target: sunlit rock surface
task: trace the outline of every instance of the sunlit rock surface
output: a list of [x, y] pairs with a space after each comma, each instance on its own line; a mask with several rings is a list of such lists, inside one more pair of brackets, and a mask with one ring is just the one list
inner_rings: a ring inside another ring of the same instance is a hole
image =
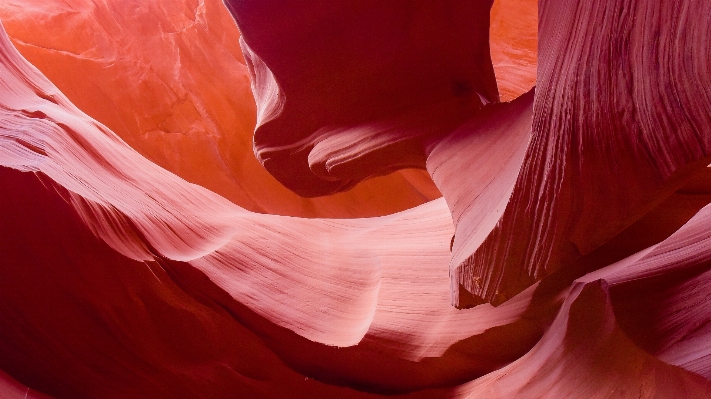
[[499, 91], [501, 101], [511, 101], [532, 88], [536, 83], [536, 76], [538, 41], [538, 0], [495, 0], [492, 6], [491, 13], [490, 42], [491, 56]]
[[306, 199], [298, 197], [273, 179], [255, 159], [252, 147], [252, 137], [255, 124], [255, 104], [250, 88], [249, 76], [239, 43], [239, 33], [231, 16], [219, 0], [162, 0], [158, 1], [114, 0], [92, 2], [81, 0], [1, 0], [0, 18], [18, 50], [50, 79], [81, 109], [110, 128], [135, 149], [154, 162], [192, 182], [204, 186], [243, 207], [257, 212], [312, 217], [356, 217], [384, 215], [416, 206], [440, 196], [424, 171], [408, 170], [364, 183], [350, 192], [329, 198]]
[[[708, 26], [700, 23], [706, 4], [684, 0], [672, 10], [663, 2], [615, 2], [616, 10], [643, 10], [653, 26], [673, 14], [694, 34], [679, 67], [644, 79], [620, 71], [619, 79], [634, 77], [633, 95], [623, 96], [616, 85], [596, 87], [592, 77], [619, 70], [600, 37], [578, 29], [579, 49], [604, 54], [594, 76], [576, 63], [591, 59], [563, 48], [572, 38], [557, 31], [604, 19], [625, 46], [627, 15], [596, 4], [545, 0], [536, 19], [535, 3], [510, 0], [491, 2], [401, 2], [399, 8], [377, 3], [385, 14], [371, 13], [356, 2], [315, 2], [304, 8], [268, 1], [231, 3], [237, 22], [252, 21], [253, 36], [277, 34], [299, 42], [329, 32], [342, 39], [352, 38], [347, 21], [377, 28], [383, 16], [413, 10], [403, 18], [415, 32], [440, 25], [459, 33], [457, 23], [443, 24], [450, 17], [475, 17], [491, 28], [466, 27], [490, 38], [491, 55], [473, 87], [486, 93], [458, 104], [463, 113], [450, 113], [450, 93], [428, 105], [407, 73], [400, 77], [415, 93], [399, 114], [388, 103], [397, 92], [374, 98], [391, 114], [374, 121], [339, 102], [332, 105], [359, 122], [329, 130], [326, 119], [313, 119], [316, 129], [296, 158], [309, 166], [276, 173], [304, 195], [341, 190], [376, 171], [404, 166], [385, 155], [415, 159], [445, 196], [403, 211], [372, 218], [309, 219], [262, 213], [282, 204], [296, 215], [308, 212], [271, 190], [257, 209], [178, 170], [177, 164], [215, 179], [222, 169], [181, 161], [191, 154], [185, 141], [168, 148], [153, 142], [137, 152], [134, 129], [118, 134], [83, 109], [102, 109], [71, 84], [66, 87], [88, 102], [78, 107], [56, 85], [22, 56], [15, 45], [32, 56], [27, 40], [54, 40], [28, 33], [44, 26], [40, 14], [60, 24], [101, 20], [120, 28], [141, 15], [141, 9], [101, 3], [83, 13], [65, 12], [86, 3], [39, 3], [24, 7], [5, 1], [3, 15], [26, 39], [0, 37], [0, 398], [711, 398], [711, 307], [711, 252], [709, 248], [711, 176], [703, 150], [709, 134], [708, 107]], [[216, 47], [198, 45], [201, 35], [182, 37], [183, 51], [203, 51], [205, 59], [219, 60], [211, 51], [224, 51], [237, 68], [215, 62], [193, 72], [222, 85], [205, 104], [204, 113], [227, 108], [236, 127], [240, 111], [264, 124], [283, 116], [291, 94], [309, 90], [307, 80], [293, 80], [289, 91], [275, 84], [280, 73], [294, 73], [334, 61], [303, 58], [305, 65], [273, 72], [269, 52], [245, 36], [242, 47], [251, 69], [251, 83], [239, 56], [234, 26], [219, 3], [147, 4], [151, 18], [161, 14], [179, 36], [198, 27], [180, 22], [215, 10], [221, 17], [205, 26]], [[131, 92], [137, 85], [109, 72], [76, 76], [46, 45], [35, 54], [58, 80]], [[178, 64], [153, 64], [147, 52], [138, 67], [127, 61], [124, 68], [147, 68], [192, 96], [202, 95]], [[537, 273], [509, 260], [519, 247], [535, 253], [565, 247], [569, 241], [581, 248], [572, 258], [550, 257]], [[395, 193], [382, 192], [373, 206], [352, 202], [343, 194], [307, 216], [333, 213], [340, 217], [372, 212], [348, 208], [354, 204], [386, 213]], [[416, 34], [400, 54], [405, 59], [434, 53], [459, 54], [452, 41], [438, 48]], [[654, 49], [670, 59], [685, 41], [641, 34], [636, 50]], [[633, 116], [662, 124], [671, 130], [635, 130], [641, 139], [603, 130], [602, 121], [622, 130]], [[246, 126], [240, 134], [196, 135], [207, 147], [246, 136], [245, 148], [251, 148]], [[385, 147], [402, 138], [406, 144], [387, 151], [366, 141], [386, 125]], [[421, 72], [434, 86], [451, 72], [425, 63]], [[536, 22], [541, 19], [541, 65], [535, 90]], [[607, 114], [577, 113], [572, 105], [594, 107], [601, 98]], [[135, 97], [148, 115], [167, 104]], [[102, 39], [120, 37], [78, 28], [70, 34]], [[654, 147], [641, 165], [632, 144]], [[349, 63], [336, 83], [365, 70]], [[172, 173], [148, 158], [162, 152], [168, 160]], [[241, 195], [258, 195], [252, 185], [232, 186]], [[299, 187], [303, 177], [324, 180], [313, 187]], [[314, 23], [286, 17], [303, 11]], [[259, 108], [252, 109], [247, 84], [251, 85]], [[367, 190], [383, 185], [400, 190], [390, 177]], [[348, 172], [364, 159], [371, 169]], [[241, 104], [225, 92], [243, 90]], [[658, 100], [667, 93], [675, 93], [677, 102]], [[366, 54], [387, 41], [361, 47]], [[532, 224], [538, 218], [569, 222]], [[483, 101], [498, 90], [501, 101]], [[199, 112], [195, 124], [212, 120]], [[209, 158], [234, 161], [227, 153]], [[183, 109], [170, 118], [189, 118]], [[581, 213], [562, 212], [574, 204]], [[696, 96], [681, 97], [682, 87]], [[631, 112], [611, 112], [628, 105]], [[85, 45], [85, 37], [68, 43]], [[178, 130], [191, 125], [181, 119]], [[696, 134], [696, 143], [682, 140]]]
[[[3, 281], [3, 368], [33, 386], [57, 396], [179, 397], [181, 391], [189, 396], [229, 397], [230, 392], [250, 392], [242, 379], [254, 375], [274, 381], [253, 394], [279, 397], [295, 389], [306, 397], [341, 391], [337, 386], [353, 384], [375, 392], [405, 392], [454, 385], [490, 371], [524, 353], [540, 333], [542, 325], [519, 321], [531, 302], [531, 291], [501, 310], [484, 306], [463, 312], [449, 306], [447, 263], [453, 227], [443, 199], [383, 218], [345, 220], [303, 219], [255, 214], [241, 208], [150, 163], [103, 126], [82, 113], [4, 40], [2, 58], [2, 182], [12, 193], [3, 197], [3, 228], [16, 233], [3, 242], [6, 275]], [[521, 337], [507, 351], [473, 352], [471, 346], [484, 348], [509, 336]], [[333, 387], [295, 377], [298, 388], [285, 384], [296, 372], [337, 384]], [[539, 313], [547, 315], [556, 304], [546, 302]], [[488, 333], [492, 327], [510, 332], [502, 337]], [[92, 369], [94, 362], [107, 362], [104, 369]], [[34, 363], [37, 357], [50, 358], [50, 362]], [[133, 381], [130, 388], [119, 383], [126, 379]], [[363, 361], [375, 364], [364, 370]]]

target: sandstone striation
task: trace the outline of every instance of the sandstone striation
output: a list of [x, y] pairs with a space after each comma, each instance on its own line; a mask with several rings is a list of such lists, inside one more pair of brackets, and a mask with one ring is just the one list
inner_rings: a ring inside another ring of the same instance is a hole
[[239, 43], [240, 35], [229, 13], [220, 0], [164, 0], [148, 2], [137, 0], [82, 1], [41, 0], [37, 1], [1, 0], [0, 18], [18, 50], [82, 110], [111, 129], [132, 147], [152, 161], [189, 181], [206, 187], [244, 208], [257, 212], [308, 217], [360, 217], [384, 215], [413, 207], [440, 196], [424, 171], [409, 170], [366, 182], [350, 191], [331, 198], [304, 199], [286, 189], [267, 173], [254, 157], [252, 139], [255, 122], [255, 101], [251, 94], [249, 76]]
[[329, 4], [321, 2], [307, 4], [297, 1], [226, 2], [242, 33], [242, 43], [252, 77], [259, 116], [254, 138], [256, 156], [268, 171], [287, 187], [303, 196], [317, 196], [346, 190], [365, 178], [385, 174], [404, 167], [424, 167], [423, 139], [450, 131], [483, 105], [499, 101], [494, 72], [489, 53], [489, 16], [491, 4], [490, 0], [431, 2], [402, 2], [352, 1]]
[[[541, 278], [593, 252], [644, 215], [683, 185], [685, 180], [704, 170], [711, 160], [711, 137], [708, 133], [711, 122], [709, 46], [711, 35], [708, 22], [709, 4], [692, 1], [673, 4], [658, 2], [569, 3], [552, 0], [540, 2], [538, 78], [533, 116], [533, 137], [511, 198], [501, 219], [482, 245], [464, 261], [453, 267], [454, 290], [464, 289], [484, 301], [499, 304]], [[453, 298], [462, 297], [455, 292]]]
[[[540, 14], [529, 0], [364, 2], [226, 1], [226, 9], [217, 1], [90, 2], [42, 0], [29, 4], [0, 0], [0, 14], [12, 32], [0, 31], [0, 398], [697, 398], [711, 397], [711, 242], [711, 174], [709, 148], [709, 6], [701, 1], [540, 2]], [[433, 181], [411, 170], [358, 182], [410, 166], [426, 169]], [[254, 124], [257, 160], [245, 158]], [[277, 182], [306, 197], [345, 191], [333, 197], [301, 199]], [[36, 35], [51, 26], [62, 35]], [[540, 49], [536, 48], [536, 21], [540, 20]], [[240, 39], [227, 7], [244, 33]]]

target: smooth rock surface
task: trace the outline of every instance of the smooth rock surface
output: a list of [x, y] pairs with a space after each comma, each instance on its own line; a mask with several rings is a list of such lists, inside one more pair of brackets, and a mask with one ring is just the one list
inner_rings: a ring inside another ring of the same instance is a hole
[[292, 193], [270, 176], [254, 158], [252, 137], [256, 121], [255, 101], [251, 94], [249, 76], [239, 43], [240, 35], [231, 16], [220, 0], [163, 0], [147, 2], [138, 0], [83, 1], [40, 0], [36, 1], [2, 0], [0, 4], [0, 18], [18, 50], [51, 80], [78, 107], [111, 129], [132, 147], [152, 161], [189, 181], [206, 187], [244, 208], [257, 212], [308, 217], [363, 217], [385, 215], [413, 207], [440, 196], [425, 171], [409, 170], [365, 182], [347, 193], [328, 198], [304, 199]]
[[[389, 116], [374, 119], [337, 97], [333, 107], [359, 122], [313, 133], [297, 145], [314, 146], [297, 157], [322, 185], [310, 188], [294, 183], [297, 190], [341, 189], [380, 168], [404, 166], [392, 159], [414, 160], [429, 173], [445, 197], [375, 218], [303, 218], [254, 212], [282, 204], [296, 213], [308, 212], [269, 190], [248, 209], [153, 162], [108, 126], [88, 115], [20, 54], [0, 28], [0, 397], [6, 398], [702, 398], [711, 397], [711, 307], [711, 250], [711, 173], [705, 154], [709, 130], [707, 43], [704, 2], [684, 1], [671, 11], [667, 3], [623, 1], [609, 3], [544, 1], [541, 10], [541, 65], [537, 88], [532, 89], [535, 61], [533, 3], [519, 0], [500, 0], [486, 13], [476, 13], [483, 26], [463, 27], [446, 6], [464, 6], [459, 2], [401, 2], [369, 5], [394, 14], [406, 9], [411, 34], [446, 25], [439, 35], [462, 27], [490, 36], [492, 53], [481, 81], [500, 90], [503, 102], [480, 103], [453, 118], [448, 100], [397, 111], [387, 106], [399, 93], [374, 97], [373, 84], [355, 88], [358, 101], [379, 103]], [[148, 82], [183, 85], [189, 95], [211, 97], [197, 116], [182, 109], [174, 113], [177, 130], [212, 120], [207, 115], [227, 107], [229, 88], [248, 91], [232, 22], [216, 2], [131, 3], [42, 1], [23, 6], [2, 0], [16, 30], [35, 38], [79, 46], [117, 37], [148, 37], [133, 50], [180, 48], [182, 64], [157, 64]], [[338, 86], [317, 86], [302, 108], [333, 88], [349, 94], [354, 83], [347, 80], [375, 65], [365, 62], [334, 66], [334, 58], [297, 60], [299, 52], [337, 48], [347, 60], [350, 49], [338, 49], [338, 40], [358, 39], [349, 27], [382, 17], [356, 3], [313, 2], [301, 9], [296, 2], [247, 1], [231, 3], [240, 23], [255, 29], [243, 41], [262, 128], [283, 116], [292, 94], [309, 89], [296, 79], [286, 88], [278, 77], [320, 66], [344, 72], [327, 78]], [[88, 74], [112, 43], [64, 54], [15, 40], [15, 45], [55, 66], [47, 73], [77, 84], [76, 94], [94, 98], [81, 84], [127, 85], [125, 70], [153, 69], [152, 63], [125, 62], [122, 74]], [[398, 191], [380, 193], [367, 210], [350, 210], [346, 197], [303, 200], [312, 206], [331, 203], [307, 216], [334, 212], [340, 217], [394, 209], [408, 202], [412, 191], [401, 192], [404, 203], [392, 202]], [[307, 48], [275, 48], [296, 57], [279, 69], [258, 39], [311, 42], [326, 30], [335, 38]], [[460, 55], [454, 39], [437, 48], [424, 36], [407, 37], [403, 59], [439, 52]], [[75, 26], [73, 39], [32, 36], [47, 21]], [[141, 151], [162, 151], [180, 165], [190, 144], [164, 149], [156, 141]], [[218, 169], [203, 164], [195, 144], [195, 159], [182, 165], [220, 180]], [[145, 32], [102, 32], [104, 26], [119, 28], [133, 21], [154, 21]], [[453, 72], [431, 59], [417, 73], [440, 78]], [[422, 97], [406, 72], [402, 77], [415, 103], [437, 98]], [[86, 57], [85, 79], [62, 67]], [[197, 130], [188, 132], [223, 150], [223, 132], [206, 140]], [[220, 89], [205, 94], [191, 84], [210, 81]], [[388, 42], [384, 40], [352, 46], [367, 53]], [[392, 39], [403, 33], [398, 21], [366, 32], [394, 29]], [[197, 52], [216, 63], [187, 63]], [[391, 176], [374, 184], [398, 189]], [[516, 264], [522, 253], [541, 263]], [[247, 185], [235, 189], [242, 194], [259, 192]], [[281, 170], [289, 180], [303, 170]], [[272, 30], [259, 22], [284, 21]], [[229, 104], [246, 112], [251, 103]], [[488, 10], [490, 2], [466, 3]], [[647, 33], [648, 26], [658, 26], [660, 35]], [[353, 172], [360, 161], [372, 167]]]

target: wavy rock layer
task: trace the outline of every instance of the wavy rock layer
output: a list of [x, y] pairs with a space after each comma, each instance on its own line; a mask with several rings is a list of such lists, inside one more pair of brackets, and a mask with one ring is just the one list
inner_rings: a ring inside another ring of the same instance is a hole
[[286, 189], [267, 173], [254, 158], [251, 140], [255, 124], [255, 104], [250, 90], [249, 75], [239, 44], [239, 33], [229, 13], [219, 0], [162, 0], [154, 2], [113, 0], [99, 2], [46, 0], [32, 1], [1, 0], [0, 18], [21, 53], [47, 76], [81, 109], [110, 128], [132, 147], [152, 161], [194, 183], [199, 184], [249, 210], [266, 213], [312, 217], [359, 217], [384, 215], [413, 207], [440, 196], [425, 172], [410, 170], [364, 183], [351, 191], [331, 198], [303, 199]]
[[711, 225], [711, 206], [707, 205], [678, 230], [665, 240], [610, 266], [597, 271], [579, 280], [584, 281], [600, 277], [609, 282], [612, 297], [615, 301], [615, 311], [628, 335], [641, 347], [665, 361], [700, 374], [708, 379], [711, 375], [710, 354], [706, 343], [711, 335], [711, 309], [705, 304], [711, 292], [709, 284], [709, 268], [711, 264], [708, 230]]
[[298, 1], [266, 1], [256, 2], [226, 1], [242, 33], [242, 43], [252, 76], [259, 117], [254, 138], [256, 156], [268, 171], [287, 187], [303, 196], [317, 196], [347, 190], [361, 180], [410, 166], [423, 168], [425, 161], [421, 142], [423, 138], [449, 132], [484, 104], [500, 101], [489, 51], [489, 28], [490, 0], [429, 2], [415, 2], [402, 0], [386, 3], [375, 1], [318, 2], [306, 4]]
[[539, 279], [592, 252], [636, 221], [681, 186], [687, 178], [705, 168], [711, 154], [711, 80], [709, 58], [711, 35], [707, 17], [711, 9], [708, 3], [691, 0], [673, 4], [658, 1], [570, 2], [551, 0], [540, 2], [540, 59], [533, 120], [533, 138], [511, 199], [497, 227], [471, 256], [454, 267], [453, 298], [464, 297], [457, 291], [464, 289], [482, 300], [499, 304]]
[[616, 323], [606, 283], [599, 280], [590, 284], [575, 284], [550, 329], [530, 352], [513, 363], [474, 382], [467, 388], [473, 391], [467, 398], [515, 397], [528, 398], [639, 398], [708, 397], [711, 393], [711, 383], [703, 378], [658, 360], [635, 346], [622, 332]]
[[[454, 285], [460, 282], [456, 267], [478, 248], [493, 229], [503, 213], [512, 192], [531, 137], [531, 125], [534, 94], [533, 90], [510, 103], [493, 104], [486, 107], [473, 118], [439, 141], [430, 149], [427, 161], [427, 168], [436, 184], [441, 188], [450, 209], [456, 230], [452, 238], [451, 280]], [[452, 292], [458, 293], [459, 297], [452, 300], [461, 307], [468, 307], [480, 304], [476, 299], [466, 295], [469, 291], [453, 288]], [[467, 177], [466, 184], [460, 184], [463, 176]]]
[[[419, 143], [422, 159], [446, 197], [392, 215], [362, 219], [306, 219], [253, 213], [204, 188], [188, 182], [143, 157], [107, 127], [82, 112], [18, 52], [0, 28], [0, 232], [0, 397], [70, 398], [530, 398], [534, 397], [619, 398], [711, 397], [711, 358], [707, 347], [711, 327], [708, 303], [711, 268], [708, 231], [711, 226], [711, 173], [709, 168], [663, 174], [647, 193], [630, 182], [630, 198], [646, 193], [648, 203], [607, 240], [560, 267], [553, 264], [532, 286], [517, 285], [497, 308], [487, 303], [458, 311], [450, 301], [467, 308], [483, 301], [463, 286], [459, 261], [488, 246], [492, 235], [501, 234], [527, 178], [539, 183], [542, 195], [529, 198], [532, 212], [556, 175], [564, 181], [572, 174], [551, 175], [560, 161], [590, 159], [572, 157], [567, 146], [552, 147], [538, 159], [540, 146], [578, 135], [562, 123], [561, 137], [541, 135], [541, 112], [548, 98], [577, 99], [578, 90], [554, 88], [553, 81], [510, 102], [485, 105], [453, 128]], [[265, 56], [247, 40], [244, 48], [254, 73], [254, 89], [259, 101], [266, 101], [260, 121], [279, 117], [280, 91]], [[329, 133], [310, 152], [306, 160], [348, 159], [357, 130], [350, 129]], [[669, 157], [658, 161], [657, 166], [687, 153], [661, 139], [684, 138], [689, 126], [682, 124], [677, 136], [665, 134], [654, 143]], [[596, 220], [575, 219], [593, 235], [611, 221], [595, 212]], [[583, 23], [597, 4], [557, 4], [563, 17], [567, 7], [578, 7]], [[640, 161], [610, 144], [622, 166]], [[609, 175], [610, 169], [592, 163], [602, 175], [586, 172], [592, 183]], [[653, 118], [678, 117], [663, 107], [644, 115]], [[648, 188], [651, 173], [640, 166], [640, 185]], [[597, 198], [583, 185], [571, 198]], [[490, 280], [473, 278], [472, 284], [480, 289], [492, 286]], [[393, 119], [404, 126], [420, 119], [407, 115]], [[565, 102], [555, 103], [550, 112], [565, 112]], [[619, 203], [607, 204], [613, 217], [620, 212]], [[273, 3], [243, 2], [246, 9]], [[567, 198], [554, 197], [550, 211]], [[612, 200], [621, 188], [610, 183]], [[601, 121], [594, 112], [585, 121]], [[511, 245], [529, 245], [520, 238]]]
[[490, 11], [491, 1], [454, 1], [420, 3], [407, 1], [383, 4], [356, 2], [334, 4], [316, 3], [306, 6], [299, 2], [226, 2], [244, 35], [242, 45], [251, 74], [258, 111], [257, 128], [255, 132], [255, 153], [267, 170], [290, 189], [304, 196], [329, 194], [349, 189], [359, 181], [407, 167], [425, 167], [424, 142], [446, 135], [470, 118], [483, 105], [499, 101], [498, 82], [506, 100], [511, 100], [530, 90], [535, 83], [537, 40], [537, 3], [529, 0], [499, 0]]
[[[464, 312], [449, 307], [447, 271], [448, 243], [453, 232], [450, 216], [442, 200], [409, 211], [377, 219], [309, 220], [249, 213], [199, 186], [190, 184], [148, 161], [121, 141], [115, 134], [77, 109], [3, 39], [0, 62], [3, 92], [0, 125], [1, 186], [13, 188], [2, 197], [3, 229], [14, 233], [3, 242], [1, 368], [33, 387], [59, 397], [232, 397], [236, 391], [248, 397], [370, 396], [338, 386], [353, 385], [372, 392], [419, 392], [423, 398], [447, 394], [456, 388], [429, 389], [456, 385], [492, 370], [524, 353], [538, 337], [543, 325], [519, 320], [530, 302], [531, 291], [501, 310], [484, 306]], [[510, 350], [488, 354], [471, 350], [507, 342]], [[506, 335], [491, 334], [491, 329], [507, 331]], [[364, 361], [375, 366], [363, 369]]]

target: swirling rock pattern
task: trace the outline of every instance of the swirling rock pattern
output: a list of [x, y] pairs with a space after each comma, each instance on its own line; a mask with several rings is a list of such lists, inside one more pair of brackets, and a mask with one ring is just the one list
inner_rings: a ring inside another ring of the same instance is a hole
[[424, 171], [408, 170], [365, 182], [352, 190], [335, 196], [310, 199], [301, 198], [279, 184], [253, 157], [252, 138], [255, 122], [255, 101], [251, 94], [248, 70], [239, 45], [240, 35], [229, 13], [219, 0], [164, 0], [149, 2], [138, 0], [116, 0], [89, 2], [81, 0], [38, 0], [28, 4], [22, 0], [1, 0], [0, 16], [14, 44], [23, 55], [44, 74], [78, 107], [111, 129], [132, 147], [152, 161], [191, 182], [201, 185], [243, 207], [256, 212], [307, 217], [361, 217], [385, 215], [413, 207], [440, 196]]
[[692, 1], [671, 4], [657, 1], [571, 2], [540, 1], [539, 59], [532, 141], [506, 212], [483, 244], [463, 262], [453, 266], [454, 290], [465, 289], [483, 302], [501, 303], [537, 280], [592, 252], [637, 220], [681, 186], [685, 180], [708, 165], [711, 146], [711, 107], [709, 46], [711, 35], [707, 17], [711, 11], [708, 3]]
[[[252, 392], [239, 384], [240, 375], [269, 371], [278, 381], [277, 354], [307, 375], [324, 373], [323, 379], [363, 386], [372, 391], [403, 392], [450, 385], [484, 373], [524, 352], [541, 330], [534, 322], [519, 329], [519, 318], [530, 301], [530, 292], [501, 312], [485, 306], [463, 313], [449, 306], [447, 273], [448, 243], [453, 231], [446, 207], [442, 201], [379, 219], [311, 220], [253, 214], [200, 187], [188, 183], [144, 159], [109, 130], [81, 112], [4, 40], [2, 56], [2, 144], [3, 186], [16, 188], [4, 198], [4, 228], [17, 234], [2, 244], [6, 259], [4, 288], [3, 368], [44, 391], [60, 396], [179, 397], [181, 391], [190, 396], [227, 397], [231, 391]], [[498, 341], [487, 332], [493, 327], [507, 330], [522, 340], [508, 351], [484, 356], [468, 348]], [[98, 370], [87, 372], [93, 349], [102, 348], [118, 361], [106, 363], [111, 382]], [[167, 359], [183, 359], [205, 370], [185, 380], [179, 376], [187, 372]], [[370, 359], [386, 368], [357, 371], [348, 359]], [[53, 338], [36, 347], [24, 334], [26, 328]], [[252, 359], [241, 351], [255, 345], [251, 328], [265, 339]], [[227, 351], [206, 348], [215, 341], [233, 342], [245, 341]], [[301, 387], [304, 397], [326, 394]], [[89, 332], [91, 339], [76, 340], [76, 331]], [[128, 390], [119, 381], [129, 377], [136, 384]], [[382, 372], [393, 366], [403, 370], [399, 376]], [[343, 355], [340, 348], [360, 343], [364, 344]], [[286, 385], [272, 393], [276, 398], [289, 391]], [[50, 357], [54, 362], [38, 364], [31, 359]], [[120, 348], [134, 336], [140, 338], [129, 348]], [[272, 394], [257, 389], [246, 396]], [[153, 368], [151, 376], [132, 375]], [[418, 269], [416, 280], [404, 270]], [[30, 240], [33, 230], [42, 230], [43, 234]], [[271, 357], [270, 361], [255, 360], [261, 356]]]
[[307, 3], [296, 1], [226, 1], [242, 33], [243, 46], [253, 79], [259, 118], [254, 138], [256, 156], [268, 171], [286, 186], [304, 196], [318, 196], [348, 189], [360, 180], [408, 166], [423, 167], [425, 159], [420, 142], [426, 137], [450, 131], [484, 104], [500, 101], [489, 51], [489, 20], [490, 0], [465, 1], [417, 2], [404, 0], [385, 3], [376, 1], [317, 2]]
[[[362, 3], [242, 1], [226, 2], [241, 27], [246, 66], [241, 66], [231, 21], [205, 17], [220, 4], [187, 1], [174, 8], [161, 8], [158, 2], [146, 6], [172, 33], [190, 55], [205, 33], [214, 42], [203, 50], [227, 53], [244, 90], [248, 71], [257, 105], [256, 152], [271, 173], [303, 196], [344, 190], [364, 178], [405, 166], [425, 167], [445, 197], [377, 218], [309, 219], [260, 213], [279, 200], [257, 200], [265, 209], [247, 209], [152, 162], [106, 125], [87, 115], [15, 49], [2, 28], [0, 33], [0, 397], [15, 398], [611, 398], [711, 398], [710, 289], [711, 170], [706, 156], [709, 127], [707, 6], [704, 2], [569, 2], [546, 0], [540, 4], [541, 63], [535, 90], [534, 2], [503, 0], [493, 4], [486, 1]], [[104, 0], [85, 13], [66, 13], [65, 20], [80, 26], [98, 15], [103, 27], [117, 6]], [[48, 1], [13, 10], [16, 20], [47, 10]], [[339, 216], [353, 215], [342, 196], [332, 203]], [[470, 85], [448, 85], [462, 71]], [[106, 54], [98, 47], [66, 56]], [[85, 30], [76, 29], [77, 46], [86, 45]], [[57, 8], [65, 11], [85, 5], [66, 2]], [[28, 43], [15, 38], [15, 43], [31, 55]], [[180, 111], [171, 118], [196, 116]], [[179, 73], [172, 82], [190, 81]], [[204, 65], [222, 70], [220, 61]], [[377, 76], [392, 78], [378, 86]], [[203, 34], [181, 36], [198, 28]]]

